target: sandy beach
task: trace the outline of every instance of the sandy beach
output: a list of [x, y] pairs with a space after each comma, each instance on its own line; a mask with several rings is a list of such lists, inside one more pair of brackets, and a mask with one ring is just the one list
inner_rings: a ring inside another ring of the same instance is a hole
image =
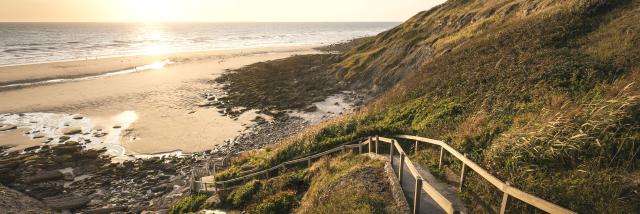
[[[0, 145], [18, 145], [14, 148], [23, 148], [57, 140], [68, 130], [79, 129], [77, 133], [69, 134], [72, 140], [83, 140], [91, 143], [96, 147], [102, 144], [123, 147], [119, 152], [130, 154], [142, 154], [164, 152], [179, 150], [186, 152], [204, 151], [235, 137], [250, 125], [256, 114], [250, 111], [235, 119], [222, 116], [218, 109], [198, 106], [205, 98], [203, 94], [211, 91], [215, 86], [211, 80], [226, 70], [261, 61], [283, 58], [295, 54], [308, 54], [317, 52], [310, 46], [284, 47], [169, 54], [150, 56], [136, 56], [0, 67], [0, 87], [18, 83], [27, 86], [3, 88], [0, 92], [0, 124], [9, 124], [18, 125], [17, 129], [0, 132]], [[116, 72], [146, 65], [146, 69], [112, 75]], [[48, 82], [52, 80], [62, 80], [54, 83]]]

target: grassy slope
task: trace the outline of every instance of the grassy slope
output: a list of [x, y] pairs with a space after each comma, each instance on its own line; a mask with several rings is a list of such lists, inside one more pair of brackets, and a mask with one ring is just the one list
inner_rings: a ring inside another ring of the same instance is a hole
[[367, 157], [347, 154], [332, 158], [322, 158], [307, 169], [295, 170], [267, 180], [255, 180], [247, 183], [231, 192], [217, 208], [245, 210], [249, 213], [329, 213], [333, 212], [346, 213], [398, 213], [399, 205], [388, 198], [392, 198], [389, 184], [384, 171], [384, 162], [377, 160], [373, 160]]
[[[610, 212], [631, 213], [640, 211], [640, 173], [637, 166], [640, 158], [640, 103], [640, 48], [640, 2], [628, 0], [608, 1], [589, 0], [493, 1], [457, 0], [419, 14], [401, 26], [384, 33], [347, 53], [335, 69], [337, 76], [358, 86], [386, 92], [374, 103], [358, 113], [323, 124], [242, 161], [260, 167], [278, 163], [301, 155], [323, 150], [362, 136], [377, 134], [412, 133], [445, 140], [502, 179], [510, 181], [517, 187], [579, 212]], [[464, 196], [473, 192], [492, 205], [497, 205], [501, 195], [486, 183], [472, 175]], [[526, 206], [516, 203], [514, 210], [531, 211]], [[471, 210], [482, 211], [468, 196]], [[423, 159], [434, 159], [425, 152]], [[230, 172], [221, 176], [233, 177]]]

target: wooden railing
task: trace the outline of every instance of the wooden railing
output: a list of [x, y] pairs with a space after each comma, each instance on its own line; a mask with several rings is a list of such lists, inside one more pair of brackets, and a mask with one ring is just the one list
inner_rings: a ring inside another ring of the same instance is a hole
[[416, 141], [416, 148], [418, 148], [418, 142], [428, 143], [433, 145], [440, 146], [439, 167], [441, 167], [445, 150], [454, 157], [461, 161], [462, 163], [460, 178], [459, 189], [462, 190], [464, 183], [464, 179], [465, 171], [467, 167], [474, 171], [484, 179], [486, 180], [498, 189], [503, 192], [503, 196], [500, 208], [500, 213], [505, 213], [508, 203], [509, 197], [513, 197], [548, 213], [576, 213], [572, 211], [557, 205], [511, 186], [508, 182], [504, 182], [500, 180], [471, 160], [447, 144], [442, 141], [415, 136], [405, 135], [397, 135], [393, 137]]
[[[418, 213], [420, 209], [421, 189], [425, 192], [447, 213], [457, 213], [459, 212], [448, 199], [429, 183], [424, 181], [413, 163], [407, 156], [407, 154], [401, 146], [395, 139], [375, 136], [377, 137], [370, 137], [362, 143], [348, 145], [344, 145], [316, 154], [285, 162], [270, 168], [232, 179], [224, 181], [217, 181], [213, 183], [199, 182], [206, 187], [207, 184], [214, 185], [217, 190], [230, 190], [236, 187], [231, 185], [239, 182], [244, 183], [259, 176], [270, 177], [274, 171], [283, 170], [292, 165], [307, 162], [306, 167], [311, 166], [313, 160], [342, 151], [352, 150], [356, 148], [358, 153], [363, 154], [363, 147], [368, 146], [368, 152], [379, 154], [379, 144], [380, 142], [389, 144], [389, 160], [393, 166], [395, 152], [400, 156], [399, 160], [398, 175], [399, 180], [402, 182], [404, 166], [407, 166], [407, 168], [415, 180], [413, 207], [413, 213]], [[533, 206], [549, 213], [576, 213], [572, 211], [559, 206], [513, 187], [497, 178], [489, 173], [474, 162], [445, 143], [441, 141], [415, 136], [405, 135], [396, 135], [395, 138], [398, 138], [417, 141], [415, 149], [417, 151], [419, 142], [440, 146], [439, 168], [441, 167], [444, 153], [445, 150], [462, 162], [462, 166], [459, 190], [463, 188], [465, 171], [468, 167], [477, 173], [486, 180], [503, 192], [503, 197], [500, 209], [500, 213], [505, 213], [509, 197], [513, 197]]]

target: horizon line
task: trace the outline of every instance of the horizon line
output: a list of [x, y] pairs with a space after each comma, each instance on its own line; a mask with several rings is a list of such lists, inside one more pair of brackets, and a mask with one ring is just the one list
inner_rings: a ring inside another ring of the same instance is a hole
[[0, 21], [0, 23], [151, 23], [149, 24], [158, 23], [401, 23], [405, 21], [161, 21], [157, 22], [139, 21]]

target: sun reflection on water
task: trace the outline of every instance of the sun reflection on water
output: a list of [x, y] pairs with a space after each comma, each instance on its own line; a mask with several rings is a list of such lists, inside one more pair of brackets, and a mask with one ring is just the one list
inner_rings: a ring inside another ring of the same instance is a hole
[[115, 117], [115, 121], [121, 125], [123, 127], [127, 127], [131, 125], [133, 123], [138, 120], [138, 114], [134, 111], [125, 111], [119, 114]]

